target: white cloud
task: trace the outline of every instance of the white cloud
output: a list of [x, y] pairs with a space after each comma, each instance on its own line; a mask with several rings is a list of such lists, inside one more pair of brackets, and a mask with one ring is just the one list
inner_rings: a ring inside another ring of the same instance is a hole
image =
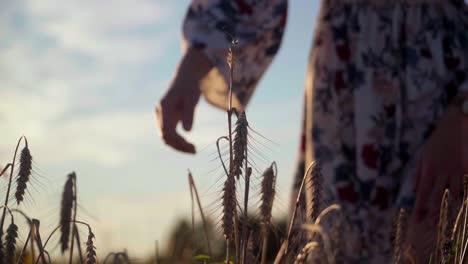
[[[167, 36], [175, 33], [170, 27], [162, 28], [157, 26], [167, 22], [171, 13], [170, 5], [150, 0], [128, 1], [124, 0], [95, 1], [91, 0], [79, 1], [38, 0], [18, 1], [7, 0], [0, 15], [0, 23], [7, 34], [5, 43], [0, 43], [0, 125], [3, 129], [0, 156], [10, 149], [5, 146], [20, 135], [25, 134], [36, 143], [37, 149], [44, 149], [40, 159], [47, 164], [64, 162], [72, 159], [87, 160], [106, 166], [114, 166], [126, 161], [132, 148], [132, 144], [148, 138], [153, 131], [153, 120], [151, 109], [146, 112], [128, 110], [115, 110], [118, 106], [111, 102], [121, 95], [113, 93], [121, 83], [133, 83], [146, 76], [135, 77], [127, 73], [130, 69], [143, 67], [149, 63], [155, 63], [167, 47]], [[102, 110], [103, 103], [114, 104], [112, 109]], [[60, 156], [49, 154], [58, 149], [62, 150]], [[63, 148], [63, 142], [67, 142], [67, 147]]]

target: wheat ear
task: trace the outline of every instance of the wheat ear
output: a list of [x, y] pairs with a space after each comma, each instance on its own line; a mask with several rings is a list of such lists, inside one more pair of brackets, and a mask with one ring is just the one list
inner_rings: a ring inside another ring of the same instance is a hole
[[234, 223], [233, 221], [235, 216], [236, 204], [236, 192], [235, 181], [233, 177], [228, 177], [225, 182], [223, 190], [223, 195], [222, 199], [223, 211], [222, 224], [223, 232], [224, 236], [227, 241], [232, 241], [234, 237]]
[[263, 238], [262, 247], [261, 260], [261, 264], [266, 264], [268, 241], [268, 233], [271, 222], [272, 214], [272, 210], [275, 194], [275, 189], [277, 173], [277, 167], [275, 162], [273, 162], [270, 167], [265, 170], [262, 176], [261, 189], [261, 196], [260, 215], [262, 223], [262, 234]]
[[88, 238], [86, 244], [86, 264], [95, 264], [97, 263], [97, 259], [96, 248], [94, 245], [94, 242], [95, 236], [90, 227], [88, 227]]
[[280, 260], [281, 262], [282, 257], [288, 253], [289, 246], [289, 242], [291, 238], [292, 231], [297, 214], [297, 212], [304, 187], [304, 186], [309, 174], [313, 168], [317, 165], [315, 161], [314, 161], [309, 164], [309, 165], [305, 173], [304, 174], [300, 187], [298, 191], [295, 203], [294, 209], [293, 209], [291, 218], [289, 222], [289, 226], [287, 236], [285, 240], [285, 247], [284, 251], [280, 252], [279, 253], [277, 257], [279, 263]]
[[20, 145], [23, 139], [24, 140], [25, 140], [27, 146], [26, 137], [23, 136], [19, 138], [19, 139], [16, 146], [13, 157], [13, 161], [11, 162], [9, 179], [8, 181], [7, 190], [3, 206], [3, 210], [1, 219], [0, 224], [0, 239], [3, 235], [3, 231], [4, 223], [7, 211], [9, 198], [10, 197], [10, 193], [12, 182], [12, 177], [13, 179], [15, 165], [16, 159]]
[[233, 169], [232, 174], [238, 178], [240, 177], [244, 163], [247, 163], [246, 156], [247, 146], [248, 142], [247, 137], [248, 139], [248, 124], [245, 112], [241, 112], [236, 122], [234, 131], [235, 135], [234, 134], [233, 149], [234, 154], [233, 165]]
[[61, 250], [63, 254], [69, 247], [72, 216], [72, 210], [74, 206], [74, 202], [73, 183], [76, 177], [76, 173], [70, 173], [66, 182], [64, 188], [62, 196], [60, 218], [60, 227], [61, 235], [60, 240]]
[[18, 227], [17, 227], [12, 218], [12, 220], [6, 231], [5, 244], [5, 263], [13, 263], [16, 250], [16, 240], [18, 236]]
[[16, 178], [17, 185], [15, 195], [15, 197], [18, 205], [19, 204], [24, 200], [24, 195], [27, 188], [27, 183], [29, 182], [31, 174], [32, 168], [32, 157], [30, 151], [28, 147], [27, 141], [25, 138], [25, 145], [21, 152], [20, 157], [19, 170], [18, 175]]

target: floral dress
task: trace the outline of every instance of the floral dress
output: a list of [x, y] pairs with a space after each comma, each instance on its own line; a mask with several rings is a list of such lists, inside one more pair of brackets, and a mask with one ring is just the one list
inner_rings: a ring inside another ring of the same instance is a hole
[[[344, 263], [387, 263], [391, 261], [392, 247], [391, 238], [392, 222], [397, 209], [403, 207], [411, 208], [414, 198], [414, 188], [412, 179], [420, 151], [437, 122], [460, 89], [468, 89], [468, 13], [463, 0], [323, 0], [317, 22], [305, 87], [302, 139], [299, 154], [299, 167], [294, 186], [297, 191], [306, 165], [316, 159], [323, 172], [323, 190], [326, 203], [338, 203], [343, 207], [346, 219], [350, 224], [346, 239], [350, 253], [344, 257]], [[201, 88], [207, 101], [221, 108], [227, 107], [229, 71], [225, 56], [234, 36], [238, 42], [235, 47], [236, 63], [233, 80], [235, 106], [242, 109], [248, 102], [259, 80], [279, 49], [287, 18], [287, 0], [194, 0], [188, 10], [183, 29], [185, 44], [202, 49], [214, 66]]]

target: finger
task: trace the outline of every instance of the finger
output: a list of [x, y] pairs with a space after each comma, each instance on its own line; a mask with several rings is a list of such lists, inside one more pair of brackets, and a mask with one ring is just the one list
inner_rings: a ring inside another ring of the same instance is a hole
[[193, 122], [194, 116], [195, 104], [194, 106], [192, 102], [186, 102], [184, 105], [182, 112], [182, 123], [184, 130], [189, 131], [192, 129]]
[[167, 145], [171, 146], [172, 147], [177, 150], [187, 153], [191, 153], [192, 154], [196, 153], [195, 146], [192, 144], [188, 142], [181, 136], [174, 131], [168, 132], [167, 131], [163, 133], [163, 139]]
[[172, 111], [171, 115], [164, 112], [164, 107], [160, 103], [156, 108], [156, 114], [160, 130], [161, 136], [165, 143], [170, 146], [177, 150], [188, 153], [196, 153], [194, 145], [188, 142], [176, 132], [176, 127], [178, 119]]

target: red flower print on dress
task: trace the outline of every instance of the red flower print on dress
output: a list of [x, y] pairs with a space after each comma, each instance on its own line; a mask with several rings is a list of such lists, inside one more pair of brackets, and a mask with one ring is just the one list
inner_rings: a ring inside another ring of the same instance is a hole
[[375, 148], [373, 144], [365, 144], [362, 149], [361, 156], [363, 160], [365, 165], [370, 168], [375, 169], [377, 168], [378, 158], [378, 152]]
[[394, 104], [384, 105], [385, 112], [388, 117], [394, 117], [395, 115], [396, 109], [396, 105]]
[[460, 63], [460, 59], [455, 57], [447, 56], [444, 59], [445, 64], [448, 69], [451, 70], [458, 68], [458, 67]]
[[351, 50], [349, 46], [350, 45], [344, 44], [337, 44], [336, 47], [336, 52], [340, 60], [345, 61], [349, 61], [351, 57]]
[[251, 6], [243, 0], [236, 0], [236, 2], [239, 8], [240, 13], [244, 13], [250, 15], [254, 14], [253, 13], [253, 10]]
[[343, 201], [347, 201], [351, 203], [355, 203], [358, 201], [359, 197], [358, 193], [355, 191], [354, 186], [352, 183], [349, 183], [345, 185], [337, 188], [338, 197]]
[[372, 204], [376, 206], [381, 210], [384, 210], [388, 208], [389, 206], [389, 194], [387, 190], [382, 187], [377, 187], [377, 189], [374, 197], [372, 200]]
[[335, 75], [335, 79], [334, 84], [336, 92], [339, 93], [344, 87], [345, 89], [346, 84], [344, 80], [344, 76], [343, 71], [337, 71]]

